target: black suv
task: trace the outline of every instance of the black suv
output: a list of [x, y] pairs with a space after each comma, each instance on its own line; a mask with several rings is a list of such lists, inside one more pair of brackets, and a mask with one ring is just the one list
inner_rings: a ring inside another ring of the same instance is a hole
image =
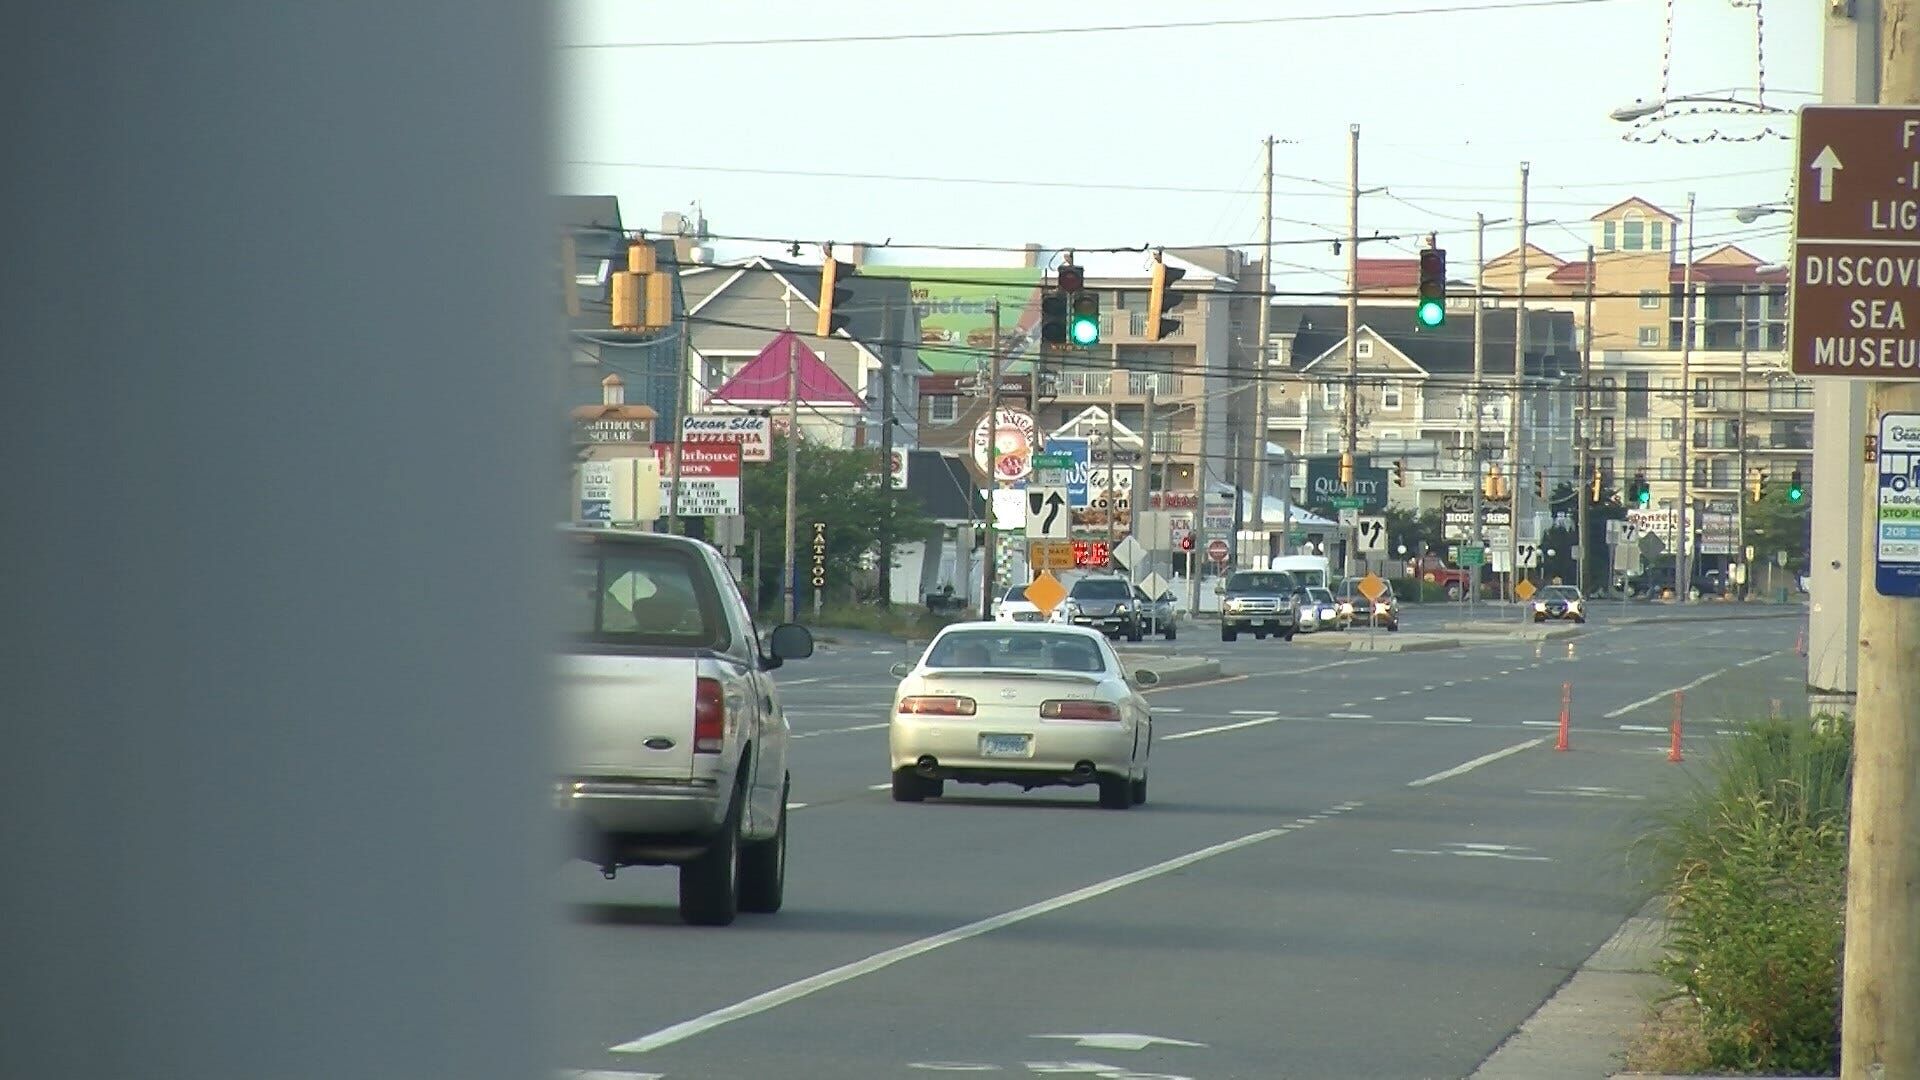
[[1222, 588], [1221, 641], [1233, 642], [1241, 630], [1251, 630], [1258, 640], [1271, 635], [1290, 642], [1299, 628], [1300, 589], [1291, 573], [1275, 570], [1235, 571], [1228, 576]]
[[1144, 636], [1144, 617], [1134, 590], [1124, 578], [1109, 576], [1089, 576], [1074, 582], [1058, 611], [1057, 620], [1098, 630], [1113, 639], [1125, 635], [1130, 642], [1140, 642]]

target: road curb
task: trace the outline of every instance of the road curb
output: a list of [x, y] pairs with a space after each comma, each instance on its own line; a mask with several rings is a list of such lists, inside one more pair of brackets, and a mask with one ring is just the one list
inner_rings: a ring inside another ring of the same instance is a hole
[[1213, 659], [1161, 658], [1142, 657], [1136, 667], [1154, 672], [1160, 679], [1156, 688], [1161, 688], [1208, 681], [1221, 676], [1221, 663]]
[[1409, 639], [1403, 638], [1362, 639], [1351, 642], [1348, 647], [1348, 652], [1405, 653], [1450, 650], [1462, 647], [1462, 642], [1456, 638]]
[[1674, 623], [1736, 621], [1801, 618], [1808, 614], [1806, 609], [1762, 612], [1740, 612], [1685, 614], [1664, 617], [1652, 616], [1631, 616], [1607, 619], [1608, 624], [1622, 626]]

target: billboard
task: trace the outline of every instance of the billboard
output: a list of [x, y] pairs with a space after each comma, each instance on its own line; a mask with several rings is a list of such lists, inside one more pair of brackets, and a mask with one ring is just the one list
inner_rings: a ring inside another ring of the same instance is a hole
[[767, 462], [771, 460], [771, 439], [772, 419], [767, 416], [743, 414], [693, 414], [684, 417], [682, 439], [686, 443], [738, 443], [741, 447], [741, 460], [747, 462]]
[[1038, 338], [1043, 270], [1031, 267], [957, 268], [910, 267], [864, 264], [857, 271], [864, 277], [907, 278], [920, 330], [919, 360], [935, 373], [968, 373], [984, 366], [994, 347], [992, 301], [999, 300], [1001, 328], [1000, 343], [1010, 371], [1032, 363]]

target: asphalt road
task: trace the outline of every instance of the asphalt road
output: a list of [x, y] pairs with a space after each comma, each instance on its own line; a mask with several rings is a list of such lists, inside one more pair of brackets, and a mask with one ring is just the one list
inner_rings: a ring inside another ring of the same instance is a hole
[[[1263, 641], [1181, 640], [1223, 661], [1222, 681], [1154, 691], [1156, 730], [1149, 803], [1127, 812], [1100, 811], [1091, 792], [948, 786], [950, 797], [912, 806], [889, 801], [884, 727], [900, 645], [847, 640], [783, 671], [783, 698], [797, 733], [787, 908], [718, 930], [684, 927], [675, 915], [673, 871], [632, 869], [610, 883], [578, 863], [556, 881], [568, 915], [557, 934], [556, 1022], [565, 1069], [687, 1080], [691, 1078], [910, 1078], [942, 1074], [1232, 1079], [1462, 1077], [1472, 1072], [1651, 892], [1630, 855], [1662, 792], [1686, 780], [1728, 724], [1781, 708], [1804, 713], [1804, 662], [1794, 654], [1795, 621], [1779, 620], [1592, 625], [1579, 638], [1545, 643], [1494, 643], [1444, 652], [1354, 656]], [[1672, 691], [1685, 687], [1685, 764], [1666, 760]], [[1562, 688], [1572, 684], [1572, 749], [1553, 749]]]

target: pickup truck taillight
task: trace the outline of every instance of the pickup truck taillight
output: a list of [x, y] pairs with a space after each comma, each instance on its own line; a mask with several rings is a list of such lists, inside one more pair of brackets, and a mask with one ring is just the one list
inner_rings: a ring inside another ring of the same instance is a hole
[[1117, 721], [1121, 718], [1118, 708], [1113, 703], [1080, 699], [1059, 699], [1044, 701], [1039, 708], [1040, 716], [1045, 719]]
[[724, 690], [719, 680], [710, 678], [697, 678], [694, 712], [694, 753], [720, 753], [723, 747], [726, 717]]

